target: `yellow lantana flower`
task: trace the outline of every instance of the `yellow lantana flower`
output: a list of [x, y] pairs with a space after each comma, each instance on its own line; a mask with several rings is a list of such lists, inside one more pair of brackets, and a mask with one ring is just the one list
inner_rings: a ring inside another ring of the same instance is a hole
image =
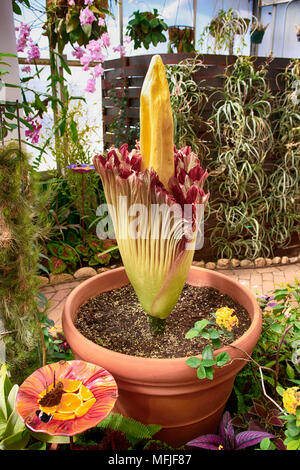
[[284, 391], [283, 396], [283, 403], [284, 407], [289, 414], [293, 414], [296, 415], [296, 410], [299, 405], [300, 407], [300, 391], [299, 387], [295, 386], [289, 388]]
[[228, 330], [228, 331], [232, 331], [233, 326], [238, 326], [238, 319], [236, 315], [233, 315], [235, 309], [231, 309], [227, 307], [222, 307], [216, 311], [216, 321], [217, 325]]

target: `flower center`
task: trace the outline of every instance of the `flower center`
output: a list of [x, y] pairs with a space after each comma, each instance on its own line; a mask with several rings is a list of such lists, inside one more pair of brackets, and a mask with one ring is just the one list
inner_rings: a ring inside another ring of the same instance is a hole
[[64, 420], [75, 419], [76, 417], [80, 417], [86, 414], [96, 401], [94, 396], [90, 389], [83, 385], [81, 381], [68, 379], [63, 379], [54, 385], [54, 382], [47, 387], [39, 396], [38, 404], [40, 410], [48, 415], [53, 415], [53, 418], [59, 420]]

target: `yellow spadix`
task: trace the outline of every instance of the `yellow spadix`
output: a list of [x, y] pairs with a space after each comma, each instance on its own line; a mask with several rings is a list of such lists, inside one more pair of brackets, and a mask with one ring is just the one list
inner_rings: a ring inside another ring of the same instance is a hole
[[153, 168], [157, 173], [161, 181], [167, 189], [169, 180], [174, 174], [174, 154], [173, 131], [173, 121], [168, 83], [166, 77], [164, 65], [160, 56], [155, 54], [152, 59], [142, 87], [140, 102], [140, 147], [142, 158], [142, 170]]

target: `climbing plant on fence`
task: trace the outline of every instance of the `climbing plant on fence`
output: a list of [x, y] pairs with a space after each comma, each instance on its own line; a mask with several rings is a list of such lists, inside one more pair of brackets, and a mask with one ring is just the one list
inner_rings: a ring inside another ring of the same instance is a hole
[[215, 223], [210, 235], [211, 245], [217, 248], [220, 257], [233, 258], [268, 256], [272, 251], [268, 229], [270, 208], [266, 193], [269, 183], [264, 164], [267, 156], [273, 145], [273, 136], [270, 117], [274, 99], [268, 87], [266, 80], [266, 65], [256, 70], [251, 59], [247, 57], [239, 57], [232, 67], [227, 69], [224, 87], [221, 99], [215, 103], [214, 112], [210, 119], [213, 132], [212, 152], [215, 154], [210, 167], [217, 174], [211, 178], [209, 184], [212, 197], [210, 205], [210, 213], [215, 217]]
[[269, 192], [267, 198], [270, 214], [270, 227], [269, 231], [270, 243], [276, 244], [280, 246], [286, 245], [290, 241], [292, 232], [299, 232], [300, 224], [300, 195], [299, 191], [300, 153], [300, 120], [299, 99], [297, 91], [300, 85], [300, 62], [297, 60], [291, 62], [284, 72], [279, 78], [283, 80], [285, 86], [284, 91], [278, 94], [276, 105], [272, 113], [273, 131], [275, 140], [273, 153], [276, 159], [276, 166], [271, 167], [271, 172], [269, 175]]

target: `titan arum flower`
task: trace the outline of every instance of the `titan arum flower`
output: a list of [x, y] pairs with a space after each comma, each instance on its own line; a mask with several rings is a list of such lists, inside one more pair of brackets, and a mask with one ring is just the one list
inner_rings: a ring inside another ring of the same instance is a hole
[[140, 106], [140, 143], [129, 153], [127, 143], [119, 149], [111, 147], [106, 157], [99, 155], [94, 158], [94, 165], [101, 177], [107, 201], [114, 226], [118, 246], [127, 275], [144, 310], [149, 316], [153, 331], [163, 329], [164, 321], [171, 312], [179, 297], [187, 277], [193, 257], [197, 234], [201, 218], [197, 209], [206, 203], [209, 195], [204, 193], [203, 186], [208, 174], [202, 168], [198, 158], [188, 146], [177, 151], [173, 142], [173, 122], [168, 85], [164, 65], [160, 56], [156, 55], [152, 59], [142, 87]]

